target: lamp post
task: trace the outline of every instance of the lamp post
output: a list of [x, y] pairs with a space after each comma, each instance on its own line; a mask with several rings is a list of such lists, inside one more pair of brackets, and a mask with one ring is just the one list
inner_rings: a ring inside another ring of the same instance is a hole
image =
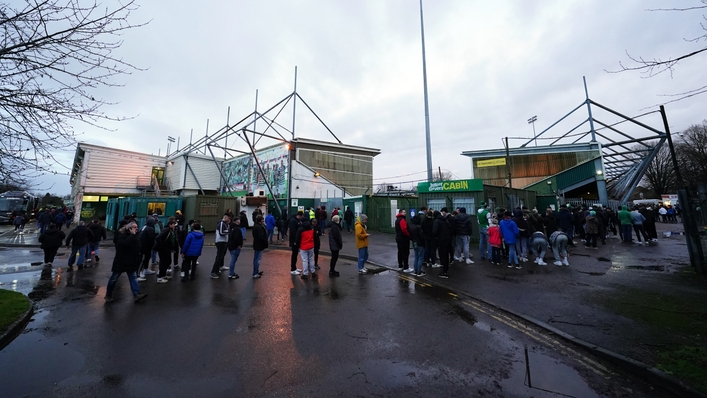
[[537, 120], [537, 115], [533, 116], [527, 120], [528, 124], [532, 124], [535, 141], [535, 146], [537, 146], [537, 141], [536, 134], [534, 126], [534, 124]]

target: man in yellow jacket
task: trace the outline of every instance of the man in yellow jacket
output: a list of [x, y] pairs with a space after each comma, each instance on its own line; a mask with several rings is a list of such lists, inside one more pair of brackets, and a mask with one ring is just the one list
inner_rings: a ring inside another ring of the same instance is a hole
[[370, 235], [367, 231], [366, 225], [367, 221], [367, 217], [365, 214], [361, 214], [358, 221], [356, 222], [355, 227], [356, 244], [358, 251], [358, 270], [359, 274], [366, 274], [367, 270], [364, 266], [366, 261], [368, 260], [368, 238]]

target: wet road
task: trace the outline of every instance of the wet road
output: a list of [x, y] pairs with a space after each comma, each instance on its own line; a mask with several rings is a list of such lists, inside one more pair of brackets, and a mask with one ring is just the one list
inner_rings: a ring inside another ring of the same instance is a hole
[[[140, 286], [150, 296], [139, 304], [133, 304], [125, 275], [119, 282], [113, 304], [103, 302], [113, 249], [104, 249], [102, 266], [71, 273], [64, 272], [65, 257], [58, 258], [54, 270], [28, 265], [41, 259], [41, 250], [0, 250], [0, 287], [21, 291], [36, 300], [38, 311], [24, 333], [0, 353], [0, 388], [3, 397], [88, 396], [117, 397], [192, 396], [417, 396], [554, 397], [559, 393], [577, 397], [620, 396], [661, 396], [642, 383], [546, 333], [537, 330], [480, 303], [398, 273], [388, 272], [358, 276], [354, 262], [340, 259], [341, 278], [330, 279], [323, 272], [318, 281], [305, 281], [289, 274], [289, 252], [267, 251], [260, 268], [266, 273], [259, 281], [248, 277], [253, 252], [246, 248], [238, 263], [239, 280], [209, 279], [207, 273], [215, 249], [209, 247], [202, 258], [197, 281], [185, 283], [174, 280], [159, 286], [153, 276]], [[528, 387], [524, 349], [527, 345], [532, 388]]]

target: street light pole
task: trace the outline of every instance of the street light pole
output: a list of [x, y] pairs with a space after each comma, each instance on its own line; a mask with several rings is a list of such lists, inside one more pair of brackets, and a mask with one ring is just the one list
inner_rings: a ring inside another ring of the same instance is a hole
[[537, 146], [537, 142], [536, 133], [534, 126], [535, 121], [537, 121], [537, 115], [533, 116], [527, 120], [528, 124], [532, 124], [534, 136], [535, 142], [535, 146]]

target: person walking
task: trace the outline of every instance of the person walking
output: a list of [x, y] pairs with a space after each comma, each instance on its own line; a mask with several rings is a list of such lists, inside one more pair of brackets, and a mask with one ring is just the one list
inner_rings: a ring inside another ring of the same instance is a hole
[[228, 279], [231, 280], [238, 279], [239, 275], [235, 271], [235, 265], [238, 259], [242, 249], [243, 243], [243, 239], [241, 231], [239, 226], [240, 222], [240, 218], [235, 218], [235, 220], [231, 222], [229, 233], [228, 241], [228, 245], [227, 247], [230, 254], [230, 258]]
[[263, 251], [268, 248], [268, 234], [264, 225], [264, 220], [262, 215], [258, 215], [253, 226], [252, 234], [253, 236], [253, 248], [254, 252], [253, 263], [253, 269], [252, 278], [255, 279], [261, 278], [264, 273], [258, 269], [262, 258]]
[[[64, 232], [60, 230], [57, 224], [51, 223], [44, 234], [39, 235], [38, 240], [41, 244], [40, 248], [44, 251], [44, 266], [52, 266], [54, 260], [58, 250], [61, 246], [66, 236]], [[21, 218], [21, 215], [16, 216]]]
[[71, 248], [71, 250], [67, 266], [67, 272], [73, 271], [73, 265], [76, 260], [77, 263], [77, 268], [82, 269], [84, 265], [85, 258], [84, 258], [86, 247], [92, 237], [92, 233], [86, 226], [84, 221], [80, 221], [78, 226], [70, 232], [66, 239], [66, 246]]
[[354, 214], [352, 210], [347, 206], [345, 211], [344, 214], [344, 220], [346, 224], [348, 234], [349, 233], [351, 233], [352, 228], [354, 224]]
[[479, 242], [479, 249], [480, 259], [487, 259], [491, 260], [492, 256], [492, 251], [491, 247], [488, 242], [488, 230], [490, 223], [491, 218], [491, 214], [487, 208], [487, 203], [482, 201], [480, 204], [480, 208], [477, 212], [477, 217], [479, 228], [480, 233]]
[[299, 253], [302, 259], [302, 264], [303, 270], [301, 276], [302, 279], [309, 279], [309, 274], [312, 274], [312, 278], [317, 278], [314, 265], [314, 230], [312, 225], [318, 222], [314, 217], [307, 222], [303, 222], [301, 226], [296, 233], [296, 244], [299, 249]]
[[397, 247], [397, 255], [398, 269], [408, 273], [413, 272], [413, 269], [409, 265], [410, 243], [410, 235], [406, 219], [406, 210], [400, 209], [398, 214], [396, 216], [395, 225], [394, 223], [396, 236], [395, 238]]
[[298, 275], [302, 272], [296, 267], [297, 263], [297, 258], [299, 254], [299, 247], [297, 243], [297, 232], [303, 223], [301, 219], [305, 216], [303, 211], [299, 211], [292, 215], [288, 224], [289, 234], [289, 241], [291, 249], [291, 275]]
[[100, 260], [99, 253], [100, 241], [106, 239], [106, 231], [98, 219], [93, 219], [91, 223], [88, 225], [88, 229], [92, 231], [92, 237], [89, 242], [87, 246], [86, 257], [86, 263], [91, 262], [93, 256], [97, 264]]
[[230, 228], [230, 219], [228, 215], [223, 215], [222, 219], [217, 224], [215, 234], [215, 243], [217, 250], [216, 256], [212, 267], [211, 274], [211, 279], [218, 279], [220, 276], [220, 271], [228, 269], [224, 264], [224, 260], [228, 244], [228, 239]]
[[156, 220], [152, 217], [148, 217], [146, 221], [146, 225], [142, 227], [138, 236], [140, 243], [142, 258], [140, 268], [138, 274], [138, 281], [141, 282], [146, 280], [146, 276], [155, 274], [155, 272], [150, 269], [150, 261], [152, 253], [152, 248], [154, 244], [154, 240], [157, 235], [154, 227]]
[[171, 264], [173, 252], [179, 249], [177, 234], [177, 222], [173, 220], [168, 222], [167, 227], [162, 229], [160, 233], [156, 236], [153, 248], [158, 253], [159, 263], [159, 268], [158, 277], [156, 283], [167, 283], [170, 278], [167, 274], [168, 269]]
[[131, 288], [135, 304], [147, 297], [147, 293], [141, 293], [137, 279], [137, 272], [141, 258], [141, 250], [139, 240], [137, 235], [138, 227], [136, 223], [131, 222], [118, 230], [114, 238], [115, 246], [115, 256], [113, 262], [111, 271], [112, 273], [108, 281], [105, 298], [106, 302], [113, 302], [113, 293], [118, 279], [122, 273], [127, 273]]
[[56, 224], [57, 230], [61, 230], [64, 225], [65, 224], [67, 219], [65, 213], [61, 211], [60, 211], [55, 215], [54, 220], [54, 224]]
[[649, 241], [648, 235], [645, 231], [643, 224], [647, 219], [639, 212], [638, 207], [635, 207], [633, 211], [630, 213], [633, 219], [633, 228], [636, 234], [637, 238], [637, 242], [640, 246], [644, 244], [648, 245], [648, 239]]
[[192, 230], [187, 235], [184, 244], [181, 249], [181, 253], [183, 258], [182, 267], [184, 274], [182, 278], [182, 282], [191, 281], [195, 280], [195, 274], [198, 257], [201, 255], [204, 242], [204, 235], [201, 229], [201, 225], [197, 222], [192, 223]]
[[273, 216], [271, 211], [267, 211], [269, 212], [265, 218], [265, 225], [267, 232], [267, 236], [269, 244], [273, 243], [273, 236], [275, 228], [277, 223], [275, 217]]
[[410, 239], [413, 247], [414, 255], [413, 269], [414, 275], [421, 277], [426, 275], [426, 273], [422, 272], [422, 265], [424, 257], [425, 247], [425, 240], [421, 225], [422, 217], [416, 217], [418, 216], [412, 218], [409, 228], [410, 234]]
[[331, 254], [329, 274], [330, 277], [337, 277], [341, 274], [335, 269], [337, 260], [338, 260], [340, 250], [343, 248], [342, 232], [342, 228], [340, 224], [340, 216], [335, 214], [332, 218], [332, 223], [330, 227], [330, 231], [328, 236], [329, 246]]
[[370, 235], [367, 231], [366, 225], [368, 218], [365, 214], [361, 214], [359, 218], [354, 227], [356, 240], [356, 244], [358, 251], [358, 257], [357, 261], [358, 271], [359, 274], [365, 274], [369, 271], [365, 268], [365, 264], [368, 259], [368, 239]]
[[449, 252], [451, 247], [452, 237], [451, 227], [450, 226], [446, 216], [446, 208], [442, 208], [443, 212], [434, 212], [435, 218], [433, 225], [433, 235], [435, 238], [439, 254], [439, 258], [442, 266], [442, 272], [438, 274], [438, 277], [446, 279], [449, 278], [449, 273], [450, 254]]
[[503, 220], [500, 221], [499, 225], [500, 231], [504, 241], [508, 247], [509, 252], [508, 259], [508, 268], [512, 268], [514, 263], [516, 269], [523, 269], [519, 262], [516, 251], [516, 243], [519, 237], [520, 232], [516, 223], [512, 220], [510, 211], [505, 211]]

